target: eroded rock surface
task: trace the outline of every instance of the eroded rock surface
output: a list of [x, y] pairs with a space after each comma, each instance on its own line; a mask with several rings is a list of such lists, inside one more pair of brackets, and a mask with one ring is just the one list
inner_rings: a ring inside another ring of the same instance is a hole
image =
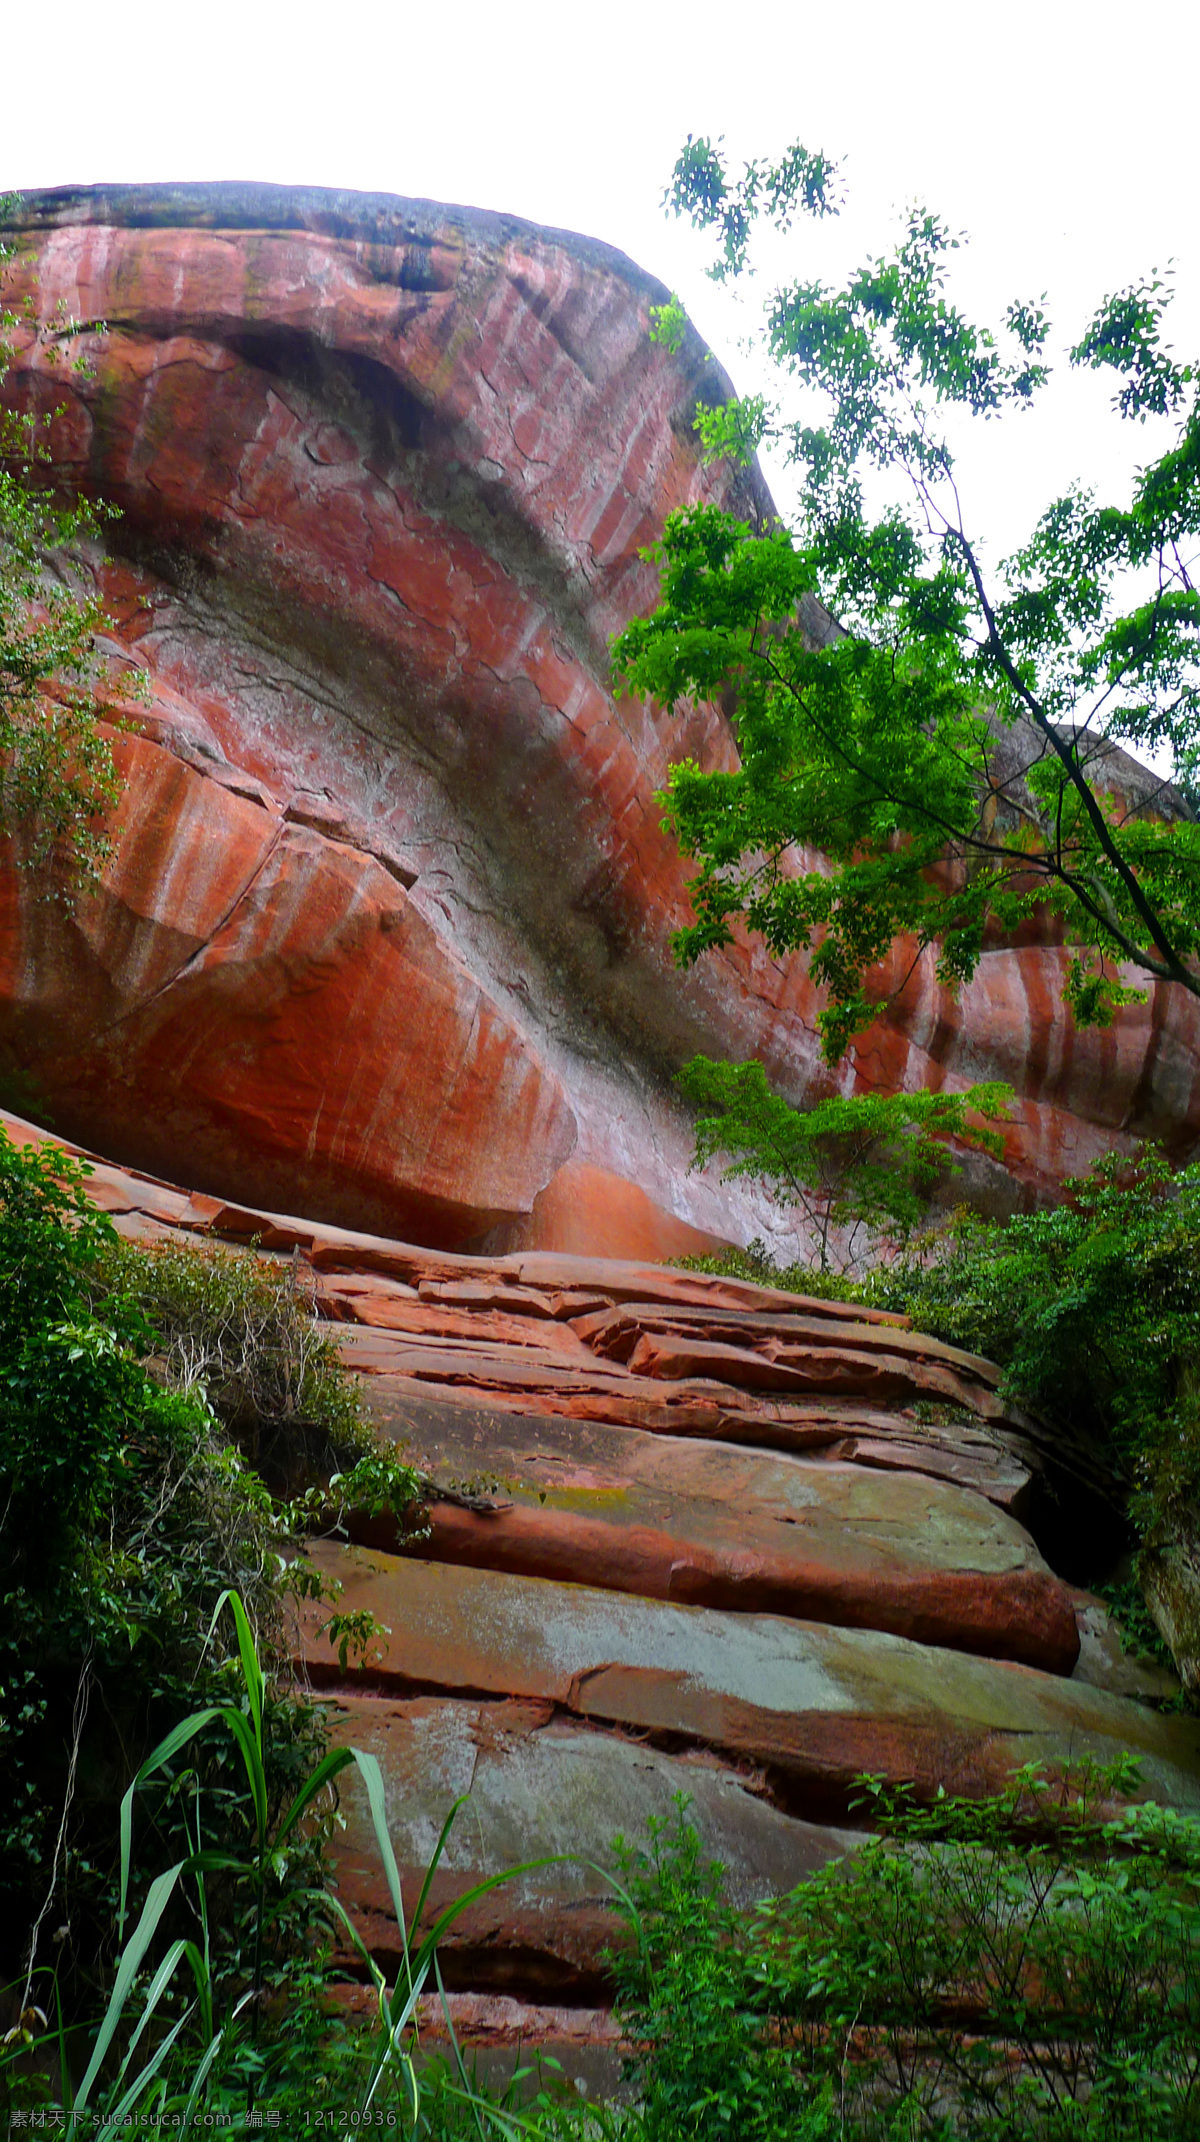
[[[222, 186], [76, 190], [27, 198], [13, 300], [108, 327], [81, 337], [94, 377], [51, 364], [53, 340], [20, 334], [5, 392], [22, 406], [63, 410], [51, 433], [58, 480], [116, 500], [125, 515], [85, 563], [118, 620], [112, 656], [145, 666], [153, 696], [116, 748], [128, 783], [102, 891], [69, 917], [8, 861], [0, 875], [0, 1081], [67, 1134], [206, 1189], [441, 1246], [663, 1256], [785, 1227], [746, 1190], [685, 1174], [692, 1141], [670, 1074], [689, 1053], [760, 1058], [795, 1100], [820, 1089], [811, 992], [800, 967], [744, 943], [682, 975], [671, 964], [670, 933], [689, 916], [686, 875], [654, 802], [673, 756], [731, 766], [733, 739], [717, 709], [681, 721], [610, 694], [608, 639], [655, 598], [655, 571], [640, 556], [672, 508], [712, 495], [751, 519], [771, 510], [759, 480], [700, 466], [691, 418], [726, 383], [693, 339], [674, 357], [647, 339], [659, 286], [610, 248], [498, 216], [387, 197]], [[1076, 1034], [1059, 998], [1065, 955], [1048, 927], [986, 951], [977, 979], [955, 1005], [921, 961], [844, 1076], [883, 1089], [1005, 1077], [1020, 1095], [1002, 1169], [971, 1162], [980, 1193], [1029, 1199], [1133, 1135], [1164, 1137], [1182, 1157], [1200, 1129], [1200, 1012], [1165, 989], [1102, 1032]], [[664, 1334], [645, 1335], [646, 1381], [665, 1373]]]
[[[431, 1894], [435, 1909], [519, 1860], [556, 1859], [472, 1905], [446, 1937], [443, 1961], [465, 2031], [494, 2046], [517, 2030], [595, 2076], [616, 2067], [598, 1952], [620, 1934], [603, 1874], [617, 1832], [635, 1839], [683, 1793], [740, 1900], [791, 1887], [859, 1834], [855, 1779], [863, 1772], [967, 1794], [993, 1791], [1016, 1764], [1140, 1756], [1145, 1790], [1181, 1809], [1200, 1810], [1200, 1729], [1137, 1698], [1169, 1696], [1170, 1683], [1121, 1656], [1100, 1602], [1066, 1584], [1035, 1541], [1054, 1538], [1054, 1512], [1086, 1512], [1105, 1484], [1001, 1396], [995, 1366], [914, 1333], [902, 1319], [648, 1264], [548, 1252], [469, 1258], [224, 1201], [98, 1162], [90, 1190], [131, 1239], [261, 1244], [259, 1254], [285, 1256], [360, 1382], [372, 1418], [428, 1480], [428, 1533], [400, 1555], [394, 1529], [361, 1513], [310, 1557], [341, 1588], [340, 1609], [370, 1611], [382, 1628], [364, 1658], [342, 1663], [313, 1607], [297, 1642], [340, 1736], [379, 1757], [407, 1914], [411, 1914], [449, 1806], [467, 1792]], [[348, 1777], [338, 1869], [342, 1900], [382, 1961], [395, 1963], [400, 1937], [362, 1792]], [[13, 1137], [44, 1136], [7, 1117]]]

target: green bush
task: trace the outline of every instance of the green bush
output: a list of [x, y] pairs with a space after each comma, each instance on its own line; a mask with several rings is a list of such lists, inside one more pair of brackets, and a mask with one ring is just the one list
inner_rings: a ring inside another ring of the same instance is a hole
[[854, 1854], [823, 1869], [786, 1897], [745, 1915], [721, 1901], [719, 1867], [704, 1862], [681, 1799], [674, 1822], [652, 1825], [649, 1849], [625, 1854], [633, 1948], [615, 1958], [647, 2142], [724, 2142], [725, 2136], [775, 2142], [827, 2135], [858, 2142], [1131, 2142], [1144, 2135], [1180, 2142], [1200, 2130], [1200, 1824], [1153, 1805], [1113, 1808], [1134, 1781], [1131, 1764], [1050, 1782], [1029, 1767], [999, 1796], [976, 1802], [943, 1799], [926, 1810], [866, 1779], [864, 1812], [874, 1829]]
[[629, 2073], [639, 2100], [639, 2142], [733, 2142], [813, 2142], [828, 2132], [832, 2099], [827, 2078], [805, 2073], [769, 2016], [758, 2011], [748, 1980], [748, 1923], [722, 1899], [723, 1867], [703, 1859], [698, 1835], [685, 1818], [686, 1801], [680, 1796], [675, 1820], [651, 1818], [648, 1850], [617, 1841], [617, 1855], [625, 1886], [621, 1902], [636, 1939], [631, 1951], [615, 1951], [608, 1960], [616, 1978], [622, 2019], [635, 2047]]
[[946, 1227], [917, 1238], [908, 1254], [875, 1265], [856, 1277], [776, 1264], [761, 1242], [716, 1256], [678, 1260], [685, 1268], [752, 1279], [765, 1285], [906, 1313], [916, 1328], [1002, 1365], [1007, 1394], [1063, 1417], [1136, 1486], [1135, 1515], [1144, 1534], [1171, 1513], [1194, 1509], [1200, 1495], [1200, 1165], [1174, 1172], [1158, 1150], [1148, 1147], [1132, 1162], [1113, 1156], [1099, 1161], [1086, 1177], [1067, 1183], [1065, 1202], [1053, 1209], [998, 1222], [961, 1206]]
[[[280, 1475], [289, 1436], [304, 1479], [335, 1461], [341, 1469], [332, 1512], [358, 1498], [405, 1509], [417, 1493], [413, 1473], [373, 1445], [350, 1385], [286, 1266], [261, 1267], [252, 1255], [179, 1246], [147, 1251], [122, 1243], [88, 1198], [86, 1165], [55, 1149], [19, 1149], [0, 1136], [0, 1371], [7, 1415], [0, 1450], [0, 1747], [8, 1794], [0, 1847], [0, 1970], [21, 1975], [54, 1952], [72, 1999], [86, 1998], [113, 1940], [115, 1864], [112, 1841], [115, 1804], [148, 1748], [196, 1705], [226, 1700], [237, 1652], [208, 1640], [214, 1602], [231, 1588], [244, 1598], [269, 1675], [264, 1708], [264, 1764], [271, 1810], [287, 1805], [325, 1744], [322, 1714], [294, 1691], [282, 1586], [294, 1533], [331, 1514], [325, 1489], [300, 1502], [279, 1503], [230, 1434], [244, 1435], [253, 1454], [277, 1438]], [[217, 1739], [204, 1747], [198, 1766], [218, 1835], [236, 1855], [254, 1818], [233, 1749]], [[186, 1805], [182, 1774], [167, 1770], [140, 1810], [143, 1880], [177, 1855]], [[235, 1885], [214, 1883], [214, 1971], [244, 1976], [253, 1931]], [[272, 1923], [272, 1970], [307, 1936], [299, 1883], [294, 1911], [281, 1906]], [[208, 1379], [227, 1414], [223, 1424], [208, 1401]]]
[[1132, 1164], [1110, 1156], [1068, 1187], [1067, 1202], [1053, 1210], [993, 1223], [962, 1210], [945, 1235], [925, 1245], [925, 1251], [876, 1276], [875, 1299], [909, 1313], [917, 1327], [1001, 1363], [1008, 1391], [1072, 1422], [1133, 1484], [1132, 1514], [1144, 1539], [1196, 1508], [1200, 1496], [1200, 1166], [1174, 1172], [1158, 1152], [1149, 1148]]
[[[0, 826], [21, 832], [26, 864], [56, 863], [54, 878], [41, 877], [41, 895], [70, 904], [79, 890], [95, 882], [112, 845], [104, 820], [121, 788], [105, 727], [120, 718], [119, 703], [148, 696], [145, 679], [117, 663], [112, 680], [97, 641], [113, 624], [101, 599], [77, 592], [50, 561], [118, 516], [111, 506], [84, 500], [69, 507], [54, 499], [49, 431], [59, 411], [32, 413], [0, 408]], [[20, 324], [32, 328], [48, 366], [60, 364], [81, 329], [60, 304], [49, 322], [28, 311], [20, 323], [3, 302], [3, 282], [19, 248], [0, 237], [0, 384], [11, 362], [10, 332]], [[86, 356], [68, 357], [67, 370], [90, 377]], [[0, 225], [12, 215], [17, 197], [0, 196]], [[92, 321], [89, 332], [102, 331], [103, 323]]]
[[869, 1269], [857, 1277], [818, 1268], [801, 1261], [785, 1264], [778, 1262], [759, 1236], [743, 1248], [732, 1247], [718, 1252], [687, 1256], [671, 1260], [677, 1267], [714, 1276], [734, 1278], [812, 1298], [862, 1303], [867, 1306], [881, 1306], [886, 1283], [881, 1283], [878, 1267]]
[[815, 1240], [817, 1270], [852, 1274], [873, 1245], [906, 1243], [922, 1218], [934, 1189], [945, 1172], [960, 1173], [950, 1139], [1000, 1155], [1003, 1136], [990, 1126], [1007, 1113], [1013, 1089], [997, 1082], [974, 1085], [963, 1091], [835, 1094], [799, 1110], [771, 1090], [761, 1062], [717, 1062], [699, 1054], [680, 1070], [676, 1082], [697, 1110], [693, 1170], [723, 1156], [723, 1178], [758, 1181], [781, 1206], [801, 1212]]
[[295, 1262], [213, 1244], [131, 1243], [113, 1237], [104, 1244], [92, 1270], [92, 1296], [105, 1315], [133, 1313], [153, 1331], [155, 1369], [174, 1390], [201, 1393], [259, 1470], [291, 1485], [332, 1462], [353, 1461], [375, 1447], [355, 1384], [342, 1367], [333, 1340], [315, 1321], [312, 1299]]

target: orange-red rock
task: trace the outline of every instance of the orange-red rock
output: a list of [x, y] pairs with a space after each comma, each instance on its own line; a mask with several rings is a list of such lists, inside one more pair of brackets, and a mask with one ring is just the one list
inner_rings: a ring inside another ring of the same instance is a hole
[[[686, 1538], [677, 1532], [550, 1509], [507, 1507], [490, 1514], [466, 1510], [433, 1498], [423, 1552], [443, 1562], [589, 1585], [687, 1604], [816, 1620], [834, 1626], [873, 1628], [986, 1656], [1008, 1657], [1069, 1674], [1079, 1654], [1079, 1637], [1070, 1594], [1045, 1570], [1016, 1569], [984, 1574], [970, 1569], [870, 1568], [839, 1543], [798, 1541], [792, 1551], [763, 1539], [764, 1525], [743, 1524], [737, 1541]], [[356, 1539], [390, 1531], [376, 1523], [356, 1526]]]
[[[381, 1520], [350, 1512], [357, 1548], [318, 1543], [311, 1559], [384, 1626], [364, 1661], [342, 1663], [314, 1608], [302, 1638], [311, 1672], [336, 1706], [336, 1731], [381, 1761], [389, 1826], [410, 1913], [448, 1807], [470, 1789], [432, 1895], [438, 1908], [520, 1859], [577, 1850], [605, 1864], [615, 1830], [635, 1834], [684, 1790], [742, 1898], [790, 1885], [854, 1839], [843, 1831], [859, 1770], [975, 1793], [991, 1790], [1016, 1762], [1138, 1751], [1149, 1790], [1184, 1808], [1200, 1804], [1200, 1741], [1193, 1727], [1131, 1700], [1165, 1691], [1118, 1659], [1103, 1608], [1053, 1573], [1053, 1513], [1063, 1507], [1085, 1537], [1105, 1487], [1082, 1453], [1046, 1446], [1044, 1430], [999, 1399], [995, 1367], [914, 1333], [904, 1320], [645, 1263], [546, 1251], [469, 1257], [190, 1191], [108, 1162], [92, 1174], [94, 1196], [132, 1240], [260, 1243], [262, 1255], [283, 1255], [361, 1379], [368, 1412], [424, 1478], [430, 1527], [399, 1560]], [[450, 1983], [482, 1998], [592, 2001], [605, 1995], [598, 1953], [616, 1932], [602, 1877], [572, 1861], [491, 1891], [453, 1924], [442, 1951]], [[340, 1860], [343, 1901], [386, 1968], [398, 1958], [397, 1922], [360, 1791], [350, 1782]], [[801, 1349], [826, 1388], [793, 1393], [763, 1388]], [[683, 1380], [635, 1372], [637, 1348], [679, 1349]], [[890, 1381], [871, 1398], [830, 1395], [841, 1368], [857, 1386], [881, 1370]], [[0, 1119], [15, 1140], [56, 1141], [7, 1115]]]
[[[731, 1614], [492, 1571], [441, 1566], [350, 1548], [320, 1548], [316, 1561], [346, 1583], [345, 1600], [370, 1605], [386, 1625], [372, 1670], [396, 1695], [440, 1692], [549, 1704], [563, 1717], [658, 1738], [678, 1736], [734, 1762], [768, 1766], [785, 1779], [789, 1810], [810, 1820], [844, 1819], [856, 1776], [866, 1771], [914, 1781], [922, 1791], [993, 1792], [1017, 1762], [1062, 1766], [1090, 1754], [1102, 1762], [1131, 1751], [1142, 1757], [1146, 1788], [1189, 1810], [1200, 1809], [1200, 1731], [1193, 1720], [1165, 1720], [1118, 1696], [1024, 1666], [983, 1659], [874, 1631], [824, 1626], [756, 1614]], [[307, 1656], [336, 1684], [337, 1668], [325, 1639], [313, 1638]]]
[[571, 1150], [576, 1125], [559, 1080], [433, 931], [400, 883], [371, 858], [220, 788], [145, 739], [119, 739], [116, 756], [126, 784], [116, 823], [116, 851], [98, 892], [81, 900], [69, 922], [48, 905], [27, 901], [0, 931], [11, 1007], [10, 1048], [46, 1066], [56, 1124], [83, 1133], [103, 1121], [112, 1146], [139, 1166], [161, 1161], [165, 1150], [186, 1155], [192, 1181], [229, 1187], [274, 1206], [288, 1203], [300, 1173], [316, 1207], [331, 1217], [451, 1242], [529, 1208], [549, 1158]]
[[533, 1250], [545, 1248], [586, 1255], [655, 1259], [707, 1255], [726, 1246], [722, 1239], [664, 1213], [642, 1188], [610, 1170], [568, 1160], [535, 1199], [529, 1220], [522, 1227], [513, 1246]]
[[[654, 281], [606, 247], [478, 212], [384, 198], [234, 186], [87, 190], [28, 197], [17, 299], [111, 325], [86, 341], [94, 378], [49, 365], [47, 344], [22, 336], [5, 391], [25, 406], [64, 409], [51, 434], [60, 480], [116, 499], [126, 516], [84, 562], [114, 609], [114, 653], [145, 665], [153, 692], [122, 752], [131, 780], [102, 892], [70, 921], [12, 869], [0, 869], [0, 1070], [69, 1134], [214, 1195], [455, 1246], [605, 1251], [653, 1258], [787, 1227], [747, 1188], [686, 1175], [692, 1140], [667, 1075], [690, 1052], [759, 1057], [795, 1099], [821, 1085], [806, 974], [747, 942], [678, 974], [669, 938], [688, 914], [687, 875], [653, 800], [675, 755], [732, 765], [732, 735], [715, 709], [680, 720], [610, 695], [608, 637], [654, 598], [654, 571], [640, 554], [674, 506], [711, 495], [752, 516], [769, 506], [758, 478], [701, 466], [690, 415], [716, 376], [693, 340], [674, 356], [648, 341]], [[1102, 1032], [1076, 1036], [1059, 998], [1066, 954], [1044, 929], [990, 948], [959, 1005], [937, 988], [927, 956], [858, 1050], [850, 1078], [882, 1088], [1007, 1076], [1021, 1095], [1001, 1169], [972, 1160], [977, 1190], [1029, 1197], [1135, 1135], [1164, 1136], [1181, 1155], [1200, 1129], [1200, 1013], [1164, 990]], [[878, 988], [904, 979], [902, 947]]]

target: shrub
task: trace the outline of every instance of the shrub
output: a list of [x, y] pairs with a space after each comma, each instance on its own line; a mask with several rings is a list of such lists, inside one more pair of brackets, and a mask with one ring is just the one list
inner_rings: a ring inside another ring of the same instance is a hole
[[1001, 1364], [1008, 1394], [1068, 1419], [1136, 1486], [1135, 1515], [1144, 1537], [1165, 1517], [1193, 1510], [1200, 1499], [1200, 1165], [1174, 1172], [1157, 1149], [1145, 1149], [1132, 1163], [1114, 1155], [1097, 1162], [1088, 1176], [1066, 1184], [1066, 1202], [1052, 1210], [995, 1222], [961, 1206], [946, 1228], [917, 1238], [908, 1254], [853, 1278], [775, 1264], [761, 1242], [714, 1257], [679, 1260], [690, 1269], [726, 1273], [778, 1287], [900, 1311], [920, 1330]]
[[1156, 1149], [1145, 1149], [1133, 1163], [1112, 1155], [1066, 1186], [1066, 1201], [1055, 1209], [993, 1223], [962, 1209], [946, 1232], [883, 1275], [884, 1291], [924, 1329], [1003, 1364], [1013, 1392], [1071, 1417], [1130, 1470], [1154, 1448], [1159, 1461], [1142, 1484], [1160, 1497], [1146, 1517], [1200, 1491], [1200, 1445], [1181, 1440], [1168, 1464], [1169, 1422], [1182, 1426], [1181, 1409], [1194, 1410], [1185, 1382], [1200, 1354], [1200, 1167], [1175, 1173]]
[[[0, 1367], [7, 1417], [0, 1458], [0, 1746], [8, 1790], [8, 1819], [0, 1836], [0, 1966], [26, 1972], [54, 1936], [65, 1982], [91, 1979], [112, 1937], [114, 1868], [112, 1810], [148, 1747], [198, 1704], [225, 1701], [237, 1655], [207, 1640], [215, 1600], [232, 1588], [244, 1599], [267, 1670], [262, 1754], [271, 1810], [286, 1804], [325, 1743], [321, 1714], [294, 1692], [283, 1603], [284, 1553], [298, 1528], [326, 1512], [326, 1493], [281, 1505], [209, 1405], [203, 1371], [252, 1450], [278, 1438], [281, 1473], [285, 1438], [293, 1434], [308, 1476], [330, 1457], [343, 1468], [334, 1504], [361, 1496], [407, 1508], [418, 1490], [414, 1474], [373, 1445], [349, 1383], [288, 1270], [233, 1253], [183, 1247], [143, 1251], [119, 1242], [109, 1221], [88, 1202], [85, 1164], [54, 1149], [20, 1149], [0, 1135]], [[228, 1851], [239, 1851], [254, 1813], [230, 1746], [217, 1740], [204, 1748], [199, 1769]], [[181, 1777], [168, 1770], [146, 1804], [142, 1859], [147, 1879], [180, 1848]], [[233, 1889], [215, 1886], [214, 1971], [238, 1975], [251, 1934]], [[278, 1955], [304, 1938], [304, 1906], [274, 1919]]]
[[822, 1270], [801, 1261], [786, 1264], [778, 1263], [761, 1238], [756, 1237], [744, 1248], [733, 1247], [714, 1253], [686, 1256], [671, 1261], [680, 1268], [716, 1276], [734, 1278], [812, 1298], [861, 1303], [865, 1306], [880, 1305], [887, 1282], [881, 1282], [880, 1268], [873, 1267], [854, 1277], [828, 1269]]
[[134, 1244], [113, 1237], [105, 1243], [93, 1269], [91, 1293], [106, 1314], [132, 1312], [154, 1331], [155, 1370], [174, 1390], [202, 1393], [230, 1434], [236, 1437], [257, 1468], [292, 1483], [308, 1469], [363, 1456], [375, 1445], [354, 1383], [342, 1367], [333, 1341], [315, 1320], [311, 1295], [294, 1260], [283, 1261], [249, 1250], [185, 1243]]
[[704, 1863], [682, 1799], [673, 1822], [652, 1825], [649, 1850], [625, 1854], [633, 1949], [615, 1959], [649, 2142], [750, 2136], [761, 2142], [836, 2133], [840, 2142], [1078, 2142], [1125, 2142], [1144, 2134], [1182, 2142], [1200, 2123], [1200, 1824], [1153, 1805], [1112, 1808], [1133, 1783], [1132, 1764], [1103, 1771], [1087, 1766], [1053, 1783], [1027, 1767], [997, 1796], [977, 1802], [943, 1799], [927, 1809], [864, 1779], [864, 1812], [876, 1827], [854, 1854], [825, 1868], [785, 1898], [740, 1915], [721, 1901], [719, 1867]]
[[[94, 883], [111, 846], [103, 817], [121, 793], [110, 743], [103, 730], [118, 712], [111, 701], [146, 697], [146, 680], [119, 671], [109, 686], [97, 639], [112, 623], [97, 597], [79, 594], [48, 562], [117, 517], [113, 508], [84, 500], [68, 508], [54, 501], [49, 484], [52, 457], [47, 436], [58, 410], [39, 416], [0, 408], [0, 826], [23, 833], [24, 861], [37, 866], [54, 857], [56, 872], [39, 886], [43, 896], [71, 902], [78, 890]], [[37, 324], [31, 309], [25, 315], [51, 367], [60, 362], [82, 329], [59, 305], [53, 320]], [[0, 384], [12, 357], [8, 335], [19, 323], [3, 302], [2, 285], [18, 249], [0, 236]], [[89, 376], [87, 358], [79, 353], [67, 361], [70, 371]], [[0, 225], [16, 206], [15, 196], [0, 197]], [[103, 323], [92, 321], [89, 332], [103, 331]]]
[[1200, 1694], [1200, 1166], [1176, 1172], [1151, 1148], [1131, 1164], [1110, 1156], [1068, 1187], [1068, 1201], [1056, 1210], [994, 1223], [960, 1212], [948, 1236], [877, 1279], [881, 1303], [905, 1310], [919, 1327], [1002, 1363], [1007, 1393], [1038, 1406], [1084, 1437], [1129, 1485], [1129, 1512], [1140, 1542], [1138, 1565], [1144, 1594], [1188, 1689]]
[[780, 1205], [800, 1211], [813, 1234], [818, 1270], [852, 1273], [872, 1245], [905, 1242], [916, 1227], [943, 1172], [960, 1173], [949, 1142], [953, 1139], [999, 1155], [1003, 1137], [989, 1126], [1006, 1113], [1013, 1091], [1000, 1083], [977, 1084], [960, 1093], [924, 1091], [829, 1096], [807, 1109], [796, 1109], [771, 1090], [762, 1065], [754, 1060], [740, 1064], [715, 1061], [699, 1055], [678, 1073], [677, 1084], [699, 1110], [693, 1169], [720, 1155], [728, 1161], [722, 1178], [757, 1180]]
[[827, 2079], [801, 2070], [769, 2017], [757, 2012], [748, 1979], [747, 1922], [722, 1899], [723, 1867], [703, 1859], [698, 1834], [685, 1818], [686, 1800], [679, 1796], [676, 1819], [651, 1818], [648, 1849], [632, 1848], [618, 1837], [617, 1856], [626, 1886], [620, 1901], [635, 1936], [634, 1949], [611, 1954], [623, 2021], [635, 2047], [628, 2071], [639, 2098], [639, 2142], [706, 2142], [727, 2137], [744, 2142], [812, 2142], [827, 2132], [831, 2098]]

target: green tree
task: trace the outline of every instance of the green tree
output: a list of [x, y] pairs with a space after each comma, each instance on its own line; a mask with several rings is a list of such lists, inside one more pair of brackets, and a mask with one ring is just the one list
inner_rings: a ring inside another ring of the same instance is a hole
[[[1186, 792], [1200, 765], [1200, 599], [1191, 576], [1200, 518], [1200, 400], [1197, 367], [1176, 362], [1162, 339], [1168, 287], [1158, 278], [1105, 299], [1068, 357], [1072, 366], [1113, 370], [1120, 417], [1174, 419], [1173, 444], [1139, 472], [1127, 503], [1111, 505], [1080, 485], [1046, 507], [1023, 546], [993, 571], [958, 493], [952, 433], [963, 417], [1012, 420], [1046, 385], [1049, 324], [1040, 304], [1010, 303], [997, 329], [975, 326], [947, 296], [947, 272], [959, 241], [936, 216], [914, 209], [895, 251], [860, 268], [839, 291], [805, 280], [776, 287], [767, 306], [766, 345], [779, 371], [822, 398], [825, 422], [788, 421], [758, 399], [701, 412], [697, 422], [710, 453], [744, 457], [767, 435], [783, 445], [802, 475], [802, 525], [757, 532], [708, 505], [673, 514], [653, 555], [662, 569], [661, 604], [617, 639], [614, 666], [626, 686], [666, 706], [730, 695], [741, 768], [714, 774], [687, 760], [673, 768], [663, 802], [685, 853], [696, 859], [695, 923], [675, 940], [683, 963], [726, 941], [739, 917], [780, 953], [804, 949], [827, 1000], [820, 1019], [825, 1055], [835, 1061], [880, 1008], [871, 973], [899, 936], [938, 949], [938, 978], [953, 987], [974, 973], [989, 934], [1011, 932], [1044, 905], [1057, 911], [1074, 951], [1066, 995], [1079, 1024], [1105, 1024], [1133, 994], [1126, 970], [1200, 995], [1200, 829], [1178, 796], [1113, 752], [1117, 745], [1157, 752]], [[720, 240], [717, 279], [743, 274], [756, 222], [837, 212], [837, 168], [800, 147], [732, 178], [719, 147], [695, 139], [680, 156], [667, 200]], [[659, 336], [674, 344], [685, 328], [677, 302], [660, 313]]]
[[761, 1182], [780, 1203], [799, 1208], [815, 1235], [817, 1267], [824, 1273], [835, 1255], [848, 1271], [872, 1240], [906, 1241], [919, 1221], [940, 1174], [953, 1164], [946, 1140], [967, 1140], [994, 1154], [1002, 1150], [1001, 1134], [986, 1127], [1006, 1111], [1012, 1089], [997, 1083], [975, 1085], [964, 1092], [833, 1095], [802, 1112], [771, 1091], [762, 1065], [754, 1060], [737, 1066], [697, 1056], [680, 1072], [678, 1084], [697, 1109], [695, 1167], [727, 1155], [725, 1178], [750, 1178]]
[[[97, 724], [112, 714], [94, 636], [109, 622], [98, 596], [77, 592], [54, 566], [68, 547], [98, 532], [112, 509], [86, 502], [64, 507], [47, 488], [51, 415], [40, 418], [0, 407], [0, 828], [23, 831], [31, 863], [58, 857], [66, 886], [95, 877], [109, 849], [101, 819], [120, 793], [111, 748]], [[49, 327], [38, 327], [50, 359], [61, 362], [79, 324], [59, 317]], [[11, 333], [23, 324], [21, 317], [0, 306], [0, 389], [11, 359]], [[18, 248], [0, 239], [0, 283]], [[0, 230], [14, 215], [16, 203], [0, 198]], [[139, 697], [138, 679], [123, 679], [120, 698]], [[77, 356], [74, 368], [86, 370], [86, 359]]]

